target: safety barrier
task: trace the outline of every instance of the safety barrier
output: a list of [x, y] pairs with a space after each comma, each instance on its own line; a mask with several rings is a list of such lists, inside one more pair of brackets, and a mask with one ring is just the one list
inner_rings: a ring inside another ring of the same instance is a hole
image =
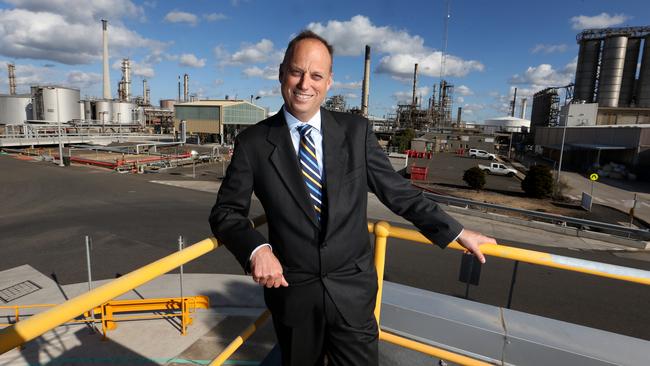
[[[84, 313], [173, 269], [217, 248], [218, 244], [215, 238], [208, 238], [180, 251], [170, 255], [44, 312], [35, 315], [8, 328], [0, 330], [0, 355]], [[493, 244], [486, 244], [481, 247], [484, 254], [503, 258], [627, 281], [650, 285], [650, 271], [646, 271], [521, 249]], [[375, 264], [379, 283], [375, 313], [378, 322], [380, 321], [386, 248], [388, 237], [403, 239], [430, 245], [430, 241], [417, 231], [392, 226], [386, 222], [368, 223], [368, 230], [375, 234]], [[380, 331], [380, 339], [389, 342], [425, 353], [434, 357], [465, 365], [487, 365], [485, 362], [409, 339], [384, 331]], [[258, 319], [235, 339], [210, 365], [220, 365], [242, 345], [268, 318], [268, 312], [264, 312]], [[258, 226], [266, 221], [263, 216], [251, 220], [251, 224]], [[455, 241], [448, 246], [457, 250], [465, 250]]]

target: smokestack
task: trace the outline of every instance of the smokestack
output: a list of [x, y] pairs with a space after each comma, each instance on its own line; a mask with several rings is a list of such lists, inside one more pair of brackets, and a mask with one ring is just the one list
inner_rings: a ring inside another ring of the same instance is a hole
[[8, 68], [8, 74], [9, 90], [9, 94], [11, 95], [15, 95], [16, 93], [15, 69], [15, 64], [13, 64], [9, 63], [7, 64]]
[[461, 124], [462, 108], [463, 107], [458, 107], [457, 118], [457, 126], [460, 126]]
[[127, 57], [122, 60], [122, 76], [121, 87], [122, 89], [120, 97], [121, 101], [129, 101], [131, 97], [130, 84], [131, 86], [130, 73], [130, 61]]
[[108, 21], [103, 19], [100, 21], [102, 22], [103, 52], [103, 99], [111, 99], [110, 83], [109, 64], [108, 41], [107, 25]]
[[184, 102], [188, 102], [189, 100], [189, 76], [188, 74], [184, 74], [183, 83], [183, 100]]
[[418, 64], [416, 63], [414, 67], [413, 85], [412, 100], [412, 106], [415, 107], [416, 105], [416, 92], [417, 80], [417, 76]]
[[520, 117], [521, 119], [525, 119], [527, 103], [527, 98], [522, 98], [521, 103], [521, 113]]
[[181, 100], [181, 86], [180, 75], [178, 75], [178, 96], [177, 100], [180, 104]]
[[369, 89], [370, 67], [370, 46], [366, 44], [365, 49], [364, 74], [363, 84], [362, 89], [362, 100], [361, 111], [363, 116], [366, 117], [368, 116], [368, 103]]
[[511, 113], [511, 117], [514, 117], [516, 103], [517, 89], [518, 88], [515, 88], [514, 93], [514, 95], [512, 103]]
[[149, 92], [146, 79], [143, 79], [143, 102], [145, 105], [149, 105]]

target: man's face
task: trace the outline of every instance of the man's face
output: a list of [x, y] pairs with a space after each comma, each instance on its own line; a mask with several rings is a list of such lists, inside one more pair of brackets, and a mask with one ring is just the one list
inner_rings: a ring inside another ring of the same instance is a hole
[[285, 105], [289, 113], [303, 122], [307, 121], [317, 113], [332, 83], [331, 66], [331, 59], [326, 47], [319, 40], [309, 39], [303, 39], [296, 44], [292, 53], [280, 67], [280, 76], [281, 90]]

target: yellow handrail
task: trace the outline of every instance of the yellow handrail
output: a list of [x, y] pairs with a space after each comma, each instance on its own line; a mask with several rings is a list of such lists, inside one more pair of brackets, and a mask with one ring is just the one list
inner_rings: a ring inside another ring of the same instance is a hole
[[238, 349], [256, 330], [260, 328], [263, 323], [267, 320], [270, 315], [269, 310], [265, 310], [255, 321], [254, 323], [250, 325], [237, 337], [208, 365], [211, 366], [219, 366], [223, 364]]
[[26, 342], [31, 340], [87, 311], [123, 294], [172, 270], [177, 267], [201, 256], [217, 248], [218, 244], [215, 238], [208, 238], [180, 251], [176, 252], [86, 293], [69, 300], [53, 308], [33, 316], [10, 327], [0, 330], [0, 355]]
[[[585, 260], [541, 252], [494, 244], [486, 244], [481, 246], [482, 252], [487, 255], [545, 266], [604, 277], [643, 284], [650, 285], [650, 271], [643, 270]], [[380, 222], [388, 227], [390, 237], [408, 240], [424, 244], [433, 244], [425, 236], [414, 230], [392, 226], [385, 222]], [[454, 241], [448, 247], [458, 250], [465, 250], [461, 245]]]

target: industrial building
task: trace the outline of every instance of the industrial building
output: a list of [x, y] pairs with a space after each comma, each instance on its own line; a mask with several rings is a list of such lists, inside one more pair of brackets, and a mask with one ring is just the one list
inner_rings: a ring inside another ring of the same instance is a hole
[[174, 126], [177, 131], [180, 131], [180, 122], [185, 121], [186, 134], [199, 136], [201, 141], [208, 142], [212, 142], [231, 143], [236, 135], [248, 126], [252, 125], [266, 118], [267, 113], [265, 109], [243, 100], [202, 100], [198, 101], [183, 103], [178, 103], [174, 105]]
[[[535, 94], [531, 118], [536, 148], [539, 153], [558, 161], [562, 151], [565, 166], [581, 170], [586, 170], [612, 162], [622, 164], [635, 171], [641, 172], [650, 170], [650, 27], [636, 27], [593, 29], [586, 30], [577, 35], [577, 41], [580, 46], [574, 86], [549, 88]], [[559, 88], [566, 88], [565, 103], [560, 107], [560, 97], [558, 92]], [[643, 174], [639, 174], [643, 178], [650, 178]]]
[[484, 133], [480, 128], [445, 128], [426, 133], [420, 137], [416, 138], [411, 141], [411, 149], [420, 152], [451, 152], [466, 151], [471, 148], [475, 148], [487, 151], [493, 153], [498, 150], [498, 146], [496, 136], [491, 133]]

